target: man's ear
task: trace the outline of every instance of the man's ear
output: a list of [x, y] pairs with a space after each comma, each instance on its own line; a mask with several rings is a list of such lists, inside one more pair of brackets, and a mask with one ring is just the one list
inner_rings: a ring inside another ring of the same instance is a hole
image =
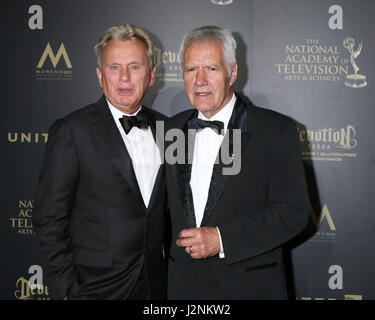
[[98, 68], [100, 67], [96, 67], [96, 71], [99, 85], [102, 89], [102, 71]]
[[151, 86], [155, 83], [156, 67], [157, 66], [154, 66], [151, 71], [151, 75], [150, 79], [149, 86]]
[[232, 72], [231, 73], [229, 85], [232, 86], [236, 80], [238, 73], [238, 65], [239, 64], [235, 63], [232, 68]]

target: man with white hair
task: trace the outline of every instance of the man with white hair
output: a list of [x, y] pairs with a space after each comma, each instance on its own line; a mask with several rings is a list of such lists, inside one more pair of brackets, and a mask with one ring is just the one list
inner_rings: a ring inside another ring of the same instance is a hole
[[[235, 58], [236, 42], [229, 30], [213, 26], [205, 26], [192, 31], [184, 37], [181, 47], [182, 66], [186, 94], [194, 109], [179, 113], [170, 120], [169, 127], [183, 130], [188, 145], [188, 136], [193, 131], [194, 149], [186, 151], [185, 162], [166, 165], [168, 197], [172, 223], [172, 241], [168, 273], [168, 299], [284, 299], [288, 297], [283, 257], [283, 244], [301, 232], [307, 226], [309, 203], [296, 126], [292, 120], [276, 112], [257, 107], [246, 101], [232, 89], [240, 69]], [[225, 150], [229, 150], [229, 158], [240, 167], [228, 174], [228, 163], [224, 160]]]

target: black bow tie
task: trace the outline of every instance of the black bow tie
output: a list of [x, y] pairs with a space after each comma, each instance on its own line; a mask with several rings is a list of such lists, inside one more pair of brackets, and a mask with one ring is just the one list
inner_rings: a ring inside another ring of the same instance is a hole
[[122, 126], [126, 134], [128, 134], [134, 126], [135, 126], [141, 129], [146, 129], [149, 127], [149, 123], [148, 118], [143, 108], [136, 116], [128, 116], [124, 115], [123, 117], [119, 119]]
[[215, 121], [208, 121], [197, 118], [192, 118], [194, 119], [189, 120], [187, 124], [189, 129], [195, 129], [197, 130], [206, 128], [210, 127], [208, 128], [214, 129], [214, 130], [217, 134], [221, 134], [221, 130], [225, 129], [224, 128], [224, 123], [221, 121], [213, 120]]

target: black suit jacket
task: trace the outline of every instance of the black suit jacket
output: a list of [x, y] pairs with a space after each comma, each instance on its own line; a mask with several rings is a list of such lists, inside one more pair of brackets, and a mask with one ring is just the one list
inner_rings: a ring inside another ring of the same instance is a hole
[[[283, 244], [298, 234], [306, 227], [309, 213], [309, 203], [296, 126], [292, 120], [276, 112], [260, 108], [246, 102], [238, 96], [228, 128], [241, 130], [241, 169], [238, 175], [222, 175], [224, 165], [221, 161], [214, 165], [209, 192], [201, 227], [219, 227], [222, 239], [225, 256], [222, 260], [218, 255], [205, 259], [194, 260], [181, 248], [176, 246], [175, 242], [180, 231], [185, 228], [196, 227], [190, 184], [191, 164], [166, 165], [168, 196], [172, 222], [172, 239], [168, 277], [168, 299], [287, 299], [287, 290], [282, 249]], [[197, 110], [188, 110], [173, 117], [170, 121], [169, 127], [179, 128], [187, 132], [187, 120], [197, 116]]]
[[[160, 166], [148, 208], [144, 205], [129, 155], [104, 97], [98, 102], [76, 111], [54, 123], [49, 132], [49, 136], [36, 194], [36, 207], [33, 213], [33, 224], [36, 230], [45, 262], [44, 276], [53, 298], [60, 299], [66, 296], [71, 299], [77, 298], [98, 299], [126, 299], [133, 288], [143, 265], [145, 269], [152, 299], [163, 299], [165, 294], [166, 278], [166, 262], [163, 245], [167, 220], [164, 166]], [[164, 115], [144, 107], [151, 123], [152, 130], [155, 137], [155, 120], [165, 120]]]

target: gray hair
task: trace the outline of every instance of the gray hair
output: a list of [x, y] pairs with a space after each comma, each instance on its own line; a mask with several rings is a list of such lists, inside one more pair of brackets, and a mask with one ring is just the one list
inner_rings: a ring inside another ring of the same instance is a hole
[[215, 41], [221, 44], [223, 49], [223, 56], [227, 69], [228, 77], [230, 77], [231, 73], [233, 67], [236, 62], [236, 49], [237, 45], [232, 33], [229, 29], [223, 29], [219, 27], [215, 26], [202, 26], [202, 27], [194, 29], [184, 36], [180, 48], [180, 54], [183, 67], [184, 63], [184, 53], [188, 45], [195, 41]]
[[98, 40], [95, 46], [95, 50], [97, 57], [97, 64], [100, 69], [101, 66], [102, 54], [105, 47], [110, 40], [118, 40], [122, 41], [129, 40], [141, 40], [145, 45], [147, 53], [149, 60], [149, 65], [151, 70], [154, 65], [154, 47], [151, 38], [147, 32], [139, 27], [131, 24], [123, 24], [121, 25], [113, 26], [103, 33]]

